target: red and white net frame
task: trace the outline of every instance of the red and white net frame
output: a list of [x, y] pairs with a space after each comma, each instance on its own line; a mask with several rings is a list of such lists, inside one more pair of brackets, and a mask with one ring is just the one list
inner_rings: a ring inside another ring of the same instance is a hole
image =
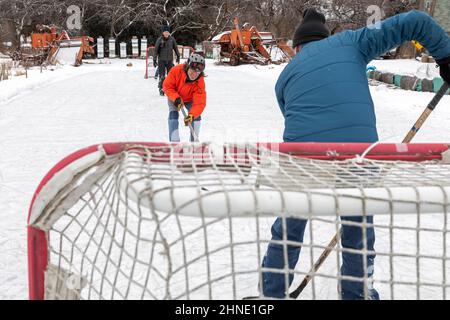
[[[249, 144], [237, 145], [141, 143], [115, 143], [92, 146], [74, 153], [57, 164], [44, 178], [37, 189], [30, 206], [28, 225], [29, 290], [31, 299], [236, 299], [256, 294], [262, 271], [261, 262], [270, 239], [270, 228], [275, 217], [310, 219], [304, 243], [288, 244], [302, 246], [302, 256], [296, 269], [279, 271], [295, 275], [297, 283], [306, 275], [333, 235], [343, 225], [340, 216], [376, 216], [373, 226], [377, 234], [374, 284], [384, 299], [447, 299], [450, 293], [449, 238], [448, 218], [450, 189], [449, 145], [443, 144], [380, 144], [372, 148], [369, 144], [331, 144], [311, 143]], [[301, 297], [305, 299], [339, 298], [336, 292], [337, 283], [344, 278], [340, 273], [341, 254], [344, 250], [338, 246], [323, 267], [313, 275], [313, 280]], [[372, 254], [364, 249], [360, 254]]]

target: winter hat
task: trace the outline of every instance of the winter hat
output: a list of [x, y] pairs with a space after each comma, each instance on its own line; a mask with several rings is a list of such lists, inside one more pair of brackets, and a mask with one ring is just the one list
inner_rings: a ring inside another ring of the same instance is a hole
[[170, 28], [169, 25], [163, 25], [162, 28], [162, 32], [170, 32]]
[[325, 17], [322, 13], [318, 12], [313, 8], [310, 8], [304, 11], [303, 20], [296, 30], [293, 39], [293, 48], [308, 42], [320, 40], [326, 38], [330, 35], [330, 31], [326, 25], [326, 21]]

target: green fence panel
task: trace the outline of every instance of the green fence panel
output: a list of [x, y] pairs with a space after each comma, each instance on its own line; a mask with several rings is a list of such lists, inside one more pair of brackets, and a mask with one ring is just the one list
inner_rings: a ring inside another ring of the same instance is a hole
[[399, 87], [401, 87], [401, 83], [402, 77], [401, 75], [394, 75], [394, 84]]
[[423, 80], [419, 79], [416, 87], [416, 91], [421, 92], [423, 92]]
[[[434, 92], [438, 92], [439, 90], [442, 86], [444, 84], [444, 80], [441, 78], [434, 78], [433, 81], [433, 90]], [[450, 89], [445, 93], [449, 95]]]

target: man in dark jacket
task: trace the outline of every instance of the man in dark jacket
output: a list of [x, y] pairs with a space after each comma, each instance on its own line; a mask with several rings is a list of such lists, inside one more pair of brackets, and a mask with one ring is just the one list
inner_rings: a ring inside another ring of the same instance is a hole
[[[285, 120], [284, 142], [350, 142], [373, 143], [378, 141], [375, 113], [366, 75], [366, 66], [373, 59], [407, 41], [416, 40], [423, 44], [434, 57], [440, 67], [440, 74], [445, 81], [450, 83], [450, 38], [440, 26], [427, 14], [417, 11], [412, 11], [394, 16], [372, 27], [363, 28], [355, 31], [347, 31], [331, 36], [325, 22], [325, 16], [313, 9], [305, 10], [302, 24], [296, 30], [293, 40], [293, 46], [297, 53], [281, 74], [275, 88], [278, 103]], [[378, 293], [373, 287], [374, 262], [375, 258], [374, 250], [375, 236], [372, 216], [362, 217], [347, 217], [343, 214], [341, 220], [347, 222], [342, 226], [341, 245], [346, 250], [342, 255], [340, 291], [342, 299], [378, 299]], [[284, 298], [289, 294], [286, 290], [293, 281], [293, 272], [299, 257], [301, 246], [287, 245], [287, 267], [283, 246], [274, 242], [269, 245], [262, 264], [263, 268], [289, 270], [287, 286], [284, 272], [279, 273], [264, 271], [262, 278], [263, 295], [267, 297]], [[302, 244], [307, 220], [288, 218], [284, 229], [282, 219], [277, 219], [272, 228], [272, 240], [281, 241], [285, 229], [287, 240]], [[362, 251], [367, 248], [367, 253], [355, 253], [348, 250]], [[364, 233], [361, 223], [368, 223]]]
[[181, 63], [180, 62], [180, 56], [176, 40], [172, 37], [170, 33], [170, 29], [168, 25], [164, 25], [162, 29], [162, 35], [157, 40], [155, 46], [155, 53], [153, 61], [155, 68], [158, 66], [158, 71], [160, 79], [158, 85], [161, 95], [164, 95], [162, 88], [163, 81], [170, 70], [174, 65], [173, 62], [173, 52], [175, 52], [177, 64]]

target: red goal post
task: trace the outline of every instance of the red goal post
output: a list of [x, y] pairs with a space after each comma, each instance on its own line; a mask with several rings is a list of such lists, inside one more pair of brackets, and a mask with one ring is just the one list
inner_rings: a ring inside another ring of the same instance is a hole
[[[46, 273], [50, 259], [49, 242], [51, 235], [51, 230], [49, 226], [54, 218], [50, 216], [41, 216], [54, 205], [55, 211], [60, 211], [59, 218], [68, 209], [68, 205], [72, 205], [88, 191], [77, 185], [72, 188], [70, 193], [64, 194], [68, 185], [80, 175], [88, 172], [90, 168], [114, 156], [118, 157], [125, 152], [131, 150], [144, 158], [145, 163], [152, 161], [156, 164], [172, 163], [175, 152], [181, 161], [175, 163], [181, 167], [186, 166], [188, 173], [195, 173], [206, 168], [218, 170], [228, 170], [230, 165], [245, 177], [249, 172], [241, 167], [250, 170], [267, 156], [267, 152], [278, 155], [284, 155], [290, 158], [333, 162], [346, 161], [360, 157], [370, 148], [371, 144], [357, 143], [276, 143], [236, 144], [217, 146], [203, 144], [132, 143], [109, 143], [93, 146], [80, 150], [68, 156], [52, 168], [40, 183], [31, 202], [28, 218], [28, 254], [29, 276], [29, 299], [45, 299], [45, 293]], [[368, 152], [361, 161], [392, 162], [440, 162], [444, 160], [448, 163], [449, 144], [378, 144]], [[150, 151], [157, 156], [153, 158], [147, 157], [144, 153]], [[64, 203], [60, 208], [58, 203], [54, 203], [55, 198]], [[213, 153], [217, 162], [211, 163], [210, 159]], [[73, 294], [66, 297], [73, 298]]]
[[147, 79], [149, 78], [149, 63], [152, 63], [152, 61], [149, 61], [151, 57], [152, 59], [154, 53], [151, 55], [150, 56], [150, 52], [154, 52], [155, 47], [153, 46], [148, 46], [146, 50], [146, 61], [145, 70], [145, 74], [144, 78]]

